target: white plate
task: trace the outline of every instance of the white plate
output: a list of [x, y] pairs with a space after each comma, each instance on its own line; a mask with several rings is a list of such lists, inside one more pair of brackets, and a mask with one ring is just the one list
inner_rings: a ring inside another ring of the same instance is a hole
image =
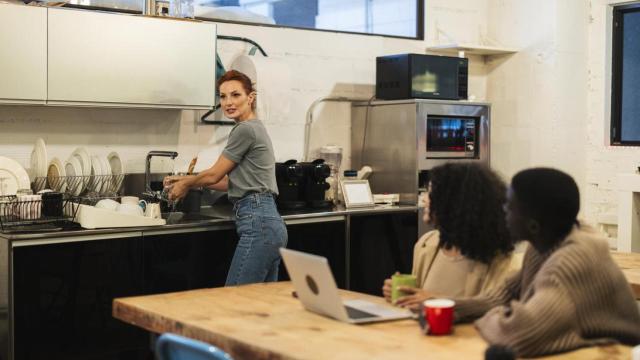
[[65, 170], [68, 181], [67, 185], [68, 187], [67, 191], [71, 192], [72, 194], [76, 196], [80, 195], [85, 188], [87, 183], [84, 178], [82, 171], [82, 166], [80, 162], [79, 157], [71, 155], [65, 163]]
[[103, 175], [102, 169], [102, 165], [97, 156], [91, 156], [91, 176], [89, 180], [88, 187], [91, 190], [98, 192], [100, 192], [101, 184], [101, 180], [100, 176]]
[[64, 192], [67, 186], [65, 177], [66, 175], [65, 167], [61, 160], [56, 157], [54, 157], [49, 165], [47, 172], [47, 176], [49, 184], [55, 191], [60, 192]]
[[19, 163], [12, 159], [0, 156], [0, 195], [16, 195], [17, 189], [30, 189], [30, 182], [29, 177], [26, 171]]
[[84, 181], [88, 181], [89, 177], [91, 174], [91, 157], [89, 153], [86, 148], [82, 147], [77, 147], [71, 155], [79, 158], [80, 162], [82, 171], [79, 175], [87, 176], [87, 179]]
[[123, 164], [117, 152], [113, 151], [107, 155], [107, 159], [110, 166], [111, 175], [113, 175], [113, 185], [114, 191], [117, 191], [116, 187], [118, 186], [118, 175], [125, 174], [125, 169]]
[[106, 157], [100, 157], [100, 161], [102, 162], [103, 171], [103, 175], [105, 175], [105, 179], [104, 177], [103, 182], [102, 192], [105, 193], [109, 192], [113, 186], [112, 178], [111, 177], [112, 173], [111, 172], [111, 168], [109, 162]]
[[47, 176], [48, 167], [47, 165], [48, 163], [46, 147], [44, 140], [42, 138], [38, 138], [34, 146], [34, 149], [32, 150], [30, 162], [32, 174], [36, 177], [42, 178]]
[[113, 175], [119, 175], [124, 173], [125, 171], [123, 164], [117, 152], [113, 151], [115, 152], [112, 152], [107, 155], [107, 159], [109, 163], [112, 176]]

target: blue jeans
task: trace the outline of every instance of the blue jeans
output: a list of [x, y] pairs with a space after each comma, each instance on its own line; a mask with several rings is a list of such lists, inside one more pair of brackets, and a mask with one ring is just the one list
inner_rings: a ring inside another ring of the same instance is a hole
[[277, 210], [275, 200], [271, 193], [253, 193], [243, 197], [234, 204], [236, 229], [239, 239], [226, 281], [226, 286], [263, 282], [270, 282], [277, 281], [280, 258], [279, 248], [286, 246], [288, 238], [285, 224]]

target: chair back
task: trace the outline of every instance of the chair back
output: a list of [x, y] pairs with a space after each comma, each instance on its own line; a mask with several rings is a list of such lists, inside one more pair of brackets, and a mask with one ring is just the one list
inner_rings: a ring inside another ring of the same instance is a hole
[[156, 344], [156, 358], [159, 360], [232, 360], [231, 356], [225, 352], [212, 345], [175, 334], [169, 333], [165, 333], [158, 338]]

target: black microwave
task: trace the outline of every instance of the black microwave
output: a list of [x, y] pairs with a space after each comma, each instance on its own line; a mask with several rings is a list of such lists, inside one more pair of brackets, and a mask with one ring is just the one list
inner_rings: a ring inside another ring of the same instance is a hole
[[402, 54], [376, 57], [376, 98], [387, 100], [408, 99], [412, 98], [435, 99], [462, 100], [467, 99], [468, 77], [468, 59], [464, 58], [416, 54]]

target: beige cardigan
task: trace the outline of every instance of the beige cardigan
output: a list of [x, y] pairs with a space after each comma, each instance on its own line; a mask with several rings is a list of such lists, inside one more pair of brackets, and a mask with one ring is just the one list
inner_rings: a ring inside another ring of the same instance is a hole
[[614, 342], [620, 342], [631, 345], [640, 344], [640, 315], [630, 287], [621, 271], [610, 256], [608, 244], [592, 229], [583, 225], [576, 228], [554, 249], [541, 253], [531, 246], [526, 251], [521, 271], [509, 278], [503, 286], [475, 298], [456, 299], [456, 316], [459, 321], [471, 320], [483, 316], [475, 324], [483, 338], [492, 344], [504, 345], [513, 349], [518, 356], [527, 357], [567, 351], [581, 347]]
[[[522, 257], [517, 254], [512, 253], [509, 255], [502, 255], [497, 257], [488, 265], [475, 260], [472, 269], [465, 284], [453, 284], [464, 288], [464, 297], [470, 297], [485, 292], [500, 285], [511, 275], [517, 272], [520, 268], [522, 261]], [[423, 288], [429, 271], [436, 257], [437, 256], [444, 256], [438, 247], [439, 241], [439, 230], [434, 230], [427, 233], [420, 238], [414, 246], [413, 265], [412, 274], [417, 277], [417, 286]]]

